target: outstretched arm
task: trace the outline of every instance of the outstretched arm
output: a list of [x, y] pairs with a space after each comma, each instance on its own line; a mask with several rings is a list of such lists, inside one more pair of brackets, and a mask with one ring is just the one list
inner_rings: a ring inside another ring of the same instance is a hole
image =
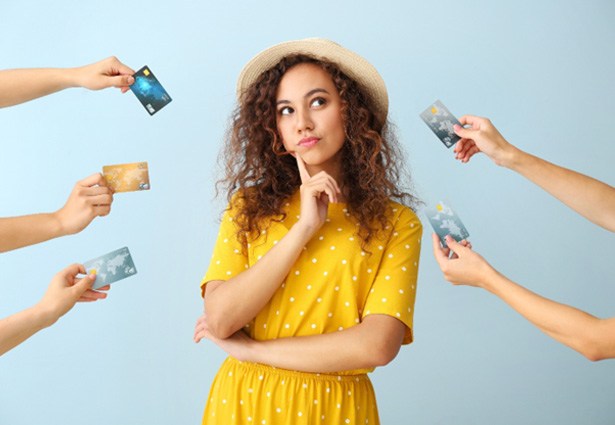
[[[79, 301], [89, 302], [105, 298], [106, 293], [95, 291], [90, 289], [95, 279], [95, 275], [90, 275], [78, 280], [77, 274], [86, 272], [82, 265], [75, 264], [66, 268], [54, 276], [45, 295], [39, 303], [32, 307], [8, 317], [0, 320], [0, 356], [24, 341], [37, 332], [53, 324]], [[110, 288], [106, 286], [100, 290], [106, 290]]]
[[0, 252], [4, 252], [38, 243], [61, 236], [77, 233], [87, 227], [95, 217], [109, 214], [113, 198], [112, 193], [101, 174], [96, 173], [78, 182], [74, 187], [65, 205], [59, 210], [53, 213], [48, 213], [6, 218], [0, 218]]
[[522, 175], [592, 222], [610, 231], [615, 231], [615, 188], [593, 178], [554, 164], [520, 150], [505, 140], [489, 119], [467, 115], [460, 118], [460, 122], [464, 125], [469, 125], [469, 128], [455, 127], [455, 132], [462, 138], [455, 147], [456, 158], [465, 163], [476, 153], [483, 152], [498, 165], [508, 168]]
[[320, 335], [293, 337], [262, 341], [253, 340], [242, 330], [226, 339], [219, 339], [212, 335], [208, 327], [205, 313], [197, 322], [194, 339], [197, 343], [203, 338], [210, 339], [237, 360], [266, 364], [272, 366], [291, 370], [315, 373], [327, 373], [369, 368], [386, 365], [395, 358], [401, 346], [406, 326], [400, 321], [387, 315], [369, 315], [359, 324], [344, 330]]
[[0, 71], [0, 108], [18, 104], [57, 92], [70, 87], [82, 87], [95, 90], [111, 87], [118, 87], [124, 92], [128, 91], [128, 86], [134, 83], [133, 70], [122, 63], [115, 57], [111, 57], [96, 63], [76, 68], [49, 68], [15, 69]]
[[478, 254], [447, 237], [447, 244], [454, 253], [449, 259], [450, 249], [441, 248], [437, 235], [433, 234], [434, 255], [447, 280], [456, 285], [469, 285], [483, 288], [497, 296], [541, 330], [553, 338], [582, 354], [593, 361], [615, 357], [615, 318], [600, 319], [573, 307], [558, 303], [538, 295], [503, 276]]

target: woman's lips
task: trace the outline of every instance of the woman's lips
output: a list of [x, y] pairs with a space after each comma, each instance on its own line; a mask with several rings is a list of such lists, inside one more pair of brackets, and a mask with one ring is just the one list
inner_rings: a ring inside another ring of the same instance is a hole
[[318, 143], [320, 139], [315, 137], [309, 137], [307, 138], [301, 139], [298, 145], [302, 147], [308, 148], [313, 146]]

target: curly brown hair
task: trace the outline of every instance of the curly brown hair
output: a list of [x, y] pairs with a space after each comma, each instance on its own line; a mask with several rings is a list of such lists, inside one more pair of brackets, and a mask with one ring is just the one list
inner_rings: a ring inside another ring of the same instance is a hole
[[276, 92], [282, 76], [293, 66], [303, 63], [317, 64], [330, 74], [342, 101], [342, 112], [344, 119], [346, 138], [342, 148], [342, 182], [337, 182], [347, 191], [347, 210], [358, 223], [358, 236], [362, 239], [364, 248], [376, 234], [390, 224], [389, 201], [393, 199], [412, 208], [417, 204], [416, 197], [400, 188], [400, 180], [406, 175], [401, 170], [402, 152], [389, 123], [381, 121], [375, 114], [370, 100], [357, 83], [342, 72], [335, 64], [303, 55], [292, 55], [284, 58], [276, 65], [262, 74], [259, 79], [240, 95], [239, 103], [232, 115], [225, 146], [221, 158], [225, 165], [225, 178], [216, 183], [216, 193], [222, 184], [230, 204], [237, 208], [236, 222], [239, 227], [238, 238], [244, 246], [252, 238], [256, 237], [271, 220], [280, 221], [286, 217], [283, 210], [284, 201], [299, 189], [301, 182], [295, 158], [285, 154], [276, 123]]

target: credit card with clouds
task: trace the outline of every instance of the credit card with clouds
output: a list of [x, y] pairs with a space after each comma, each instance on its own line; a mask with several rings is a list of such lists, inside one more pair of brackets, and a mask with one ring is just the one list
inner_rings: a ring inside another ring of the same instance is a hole
[[165, 106], [172, 101], [172, 99], [160, 83], [148, 66], [144, 66], [133, 75], [135, 82], [129, 87], [142, 104], [150, 115], [153, 115]]
[[104, 286], [126, 278], [136, 274], [137, 271], [130, 253], [127, 247], [124, 247], [83, 263], [87, 274], [96, 274], [96, 279], [93, 285], [92, 289], [97, 289]]
[[453, 210], [447, 201], [440, 201], [433, 207], [429, 207], [425, 209], [425, 213], [431, 224], [434, 230], [437, 234], [443, 246], [446, 247], [445, 237], [449, 235], [458, 242], [468, 238], [470, 235], [466, 228], [458, 216]]
[[103, 166], [103, 174], [108, 186], [116, 192], [124, 192], [148, 190], [150, 189], [150, 182], [147, 162], [137, 162], [139, 163], [120, 164]]
[[460, 137], [454, 133], [453, 127], [456, 123], [461, 126], [460, 122], [450, 112], [442, 103], [439, 99], [419, 115], [423, 120], [447, 148], [451, 147], [460, 140]]

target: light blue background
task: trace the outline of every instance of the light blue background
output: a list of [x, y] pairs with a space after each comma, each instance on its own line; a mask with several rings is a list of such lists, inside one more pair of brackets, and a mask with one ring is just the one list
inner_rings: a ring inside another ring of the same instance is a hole
[[[81, 234], [0, 255], [0, 316], [4, 317], [38, 302], [53, 274], [68, 264], [83, 261], [126, 245], [131, 249], [139, 274], [115, 285], [107, 301], [78, 306], [53, 327], [0, 358], [0, 424], [192, 424], [199, 423], [209, 386], [225, 354], [211, 343], [192, 343], [193, 324], [201, 311], [198, 283], [210, 259], [222, 202], [212, 202], [216, 158], [233, 104], [236, 78], [243, 64], [259, 51], [281, 41], [312, 36], [328, 37], [365, 56], [379, 69], [389, 87], [391, 118], [397, 125], [419, 196], [430, 204], [447, 197], [466, 224], [475, 248], [509, 277], [544, 295], [603, 317], [615, 314], [612, 254], [613, 235], [584, 220], [522, 178], [478, 156], [468, 165], [458, 164], [417, 115], [438, 97], [458, 116], [471, 113], [490, 117], [505, 136], [521, 148], [613, 184], [615, 89], [615, 4], [611, 1], [470, 1], [289, 2], [121, 1], [91, 2], [64, 0], [49, 2], [20, 0], [0, 3], [0, 68], [84, 65], [114, 54], [135, 69], [148, 64], [175, 100], [151, 118], [131, 93], [74, 89], [0, 111], [0, 217], [55, 210], [62, 205], [75, 182], [108, 164], [149, 161], [152, 191], [116, 195], [111, 216], [97, 220]], [[432, 256], [429, 225], [426, 219], [415, 320], [416, 343], [402, 349], [395, 362], [372, 373], [383, 424], [615, 424], [615, 361], [592, 363], [545, 336], [500, 301], [482, 290], [446, 284]]]

